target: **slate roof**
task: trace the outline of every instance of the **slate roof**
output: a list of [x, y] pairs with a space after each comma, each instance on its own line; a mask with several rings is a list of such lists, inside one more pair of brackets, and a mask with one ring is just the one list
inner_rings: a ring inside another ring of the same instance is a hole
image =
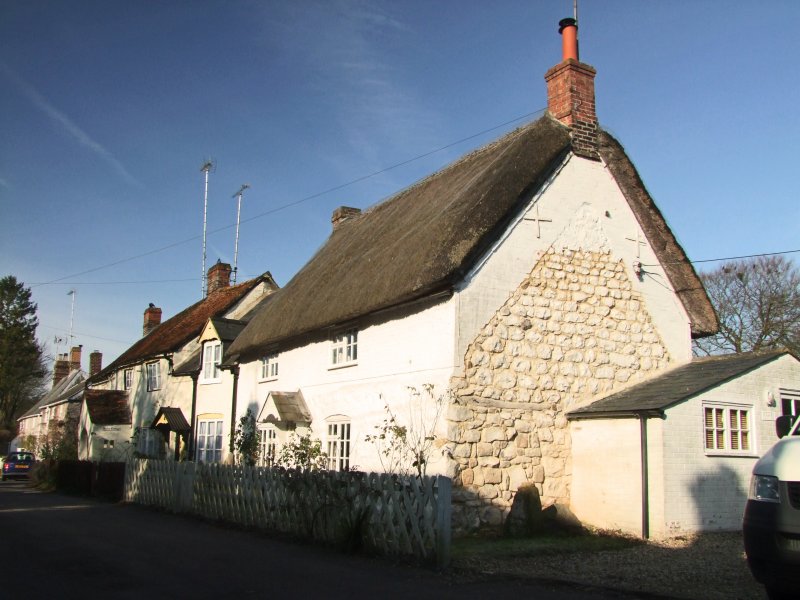
[[[570, 129], [546, 115], [463, 157], [463, 158], [359, 215], [350, 217], [333, 231], [326, 243], [264, 309], [259, 312], [231, 345], [225, 362], [254, 360], [271, 345], [336, 326], [366, 315], [441, 292], [450, 292], [475, 262], [525, 206], [526, 199], [542, 185], [571, 149]], [[689, 315], [695, 338], [714, 333], [717, 328], [716, 316], [699, 279], [621, 146], [609, 135], [601, 131], [599, 153], [618, 182]]]
[[38, 414], [45, 407], [57, 403], [66, 401], [78, 395], [83, 389], [85, 385], [86, 373], [79, 369], [73, 369], [48, 392], [41, 397], [35, 404], [18, 418], [18, 421]]
[[119, 368], [151, 358], [178, 351], [192, 339], [198, 337], [209, 318], [220, 316], [230, 309], [261, 282], [268, 282], [275, 286], [270, 273], [265, 274], [237, 285], [219, 289], [211, 293], [204, 299], [194, 304], [162, 323], [145, 336], [136, 342], [116, 359], [96, 375], [89, 379], [89, 383], [95, 383], [106, 379]]
[[130, 410], [128, 404], [128, 393], [121, 390], [113, 390], [87, 389], [85, 393], [85, 402], [91, 422], [95, 425], [130, 425], [132, 421]]
[[640, 412], [658, 413], [674, 405], [706, 391], [771, 361], [790, 353], [784, 349], [765, 352], [754, 352], [695, 358], [689, 363], [677, 367], [643, 383], [638, 384], [594, 402], [589, 405], [566, 413], [569, 418], [599, 418], [617, 415], [630, 415]]
[[[167, 426], [170, 431], [184, 432], [189, 431], [191, 428], [183, 413], [180, 408], [174, 407], [162, 407], [158, 412], [150, 427], [154, 428]], [[165, 424], [160, 424], [159, 421], [165, 421]]]

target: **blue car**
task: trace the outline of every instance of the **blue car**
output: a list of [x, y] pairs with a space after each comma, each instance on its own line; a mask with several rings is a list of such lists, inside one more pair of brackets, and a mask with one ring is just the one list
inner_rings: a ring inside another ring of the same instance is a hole
[[29, 474], [35, 461], [34, 455], [30, 452], [19, 451], [10, 453], [4, 460], [2, 470], [2, 482], [10, 478], [29, 477]]

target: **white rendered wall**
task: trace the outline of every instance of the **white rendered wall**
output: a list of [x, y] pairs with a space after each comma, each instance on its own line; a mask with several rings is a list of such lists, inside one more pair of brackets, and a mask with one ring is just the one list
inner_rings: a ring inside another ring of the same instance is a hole
[[[779, 387], [800, 389], [800, 363], [791, 356], [786, 355], [686, 402], [669, 409], [664, 424], [665, 450], [665, 516], [664, 529], [671, 534], [699, 530], [739, 530], [752, 469], [756, 461], [776, 440], [774, 420], [780, 413], [780, 405], [773, 407], [767, 406], [767, 393], [771, 391], [777, 400]], [[745, 454], [728, 455], [708, 452], [704, 449], [703, 402], [718, 403], [722, 405], [738, 405], [751, 409], [751, 429], [752, 451]]]
[[627, 419], [579, 420], [570, 422], [570, 433], [572, 441], [572, 465], [571, 510], [582, 523], [601, 528], [617, 530], [636, 535], [641, 533], [642, 517], [640, 427], [638, 419]]
[[641, 243], [637, 257], [637, 231], [641, 241], [645, 240], [644, 234], [617, 184], [602, 162], [571, 156], [561, 170], [532, 201], [524, 216], [511, 227], [507, 234], [473, 272], [459, 295], [458, 341], [456, 351], [456, 362], [462, 362], [467, 346], [535, 265], [542, 252], [549, 247], [591, 250], [610, 250], [613, 256], [623, 261], [636, 291], [640, 293], [672, 360], [678, 365], [691, 359], [691, 336], [688, 316], [674, 292], [670, 288], [662, 268], [649, 266], [645, 269], [653, 274], [640, 280], [633, 272], [632, 265], [637, 260], [646, 265], [659, 264], [649, 245]]
[[[343, 414], [351, 419], [351, 465], [366, 471], [381, 471], [381, 465], [376, 448], [363, 440], [385, 417], [384, 405], [389, 404], [401, 424], [420, 417], [419, 406], [409, 411], [409, 385], [421, 390], [423, 384], [433, 384], [439, 394], [447, 389], [453, 370], [454, 302], [450, 299], [411, 315], [391, 320], [358, 330], [358, 364], [331, 369], [331, 341], [311, 343], [279, 354], [279, 378], [269, 381], [260, 381], [260, 361], [241, 365], [237, 412], [240, 417], [251, 406], [260, 410], [270, 391], [292, 392], [301, 390], [313, 418], [312, 435], [325, 442], [327, 418]], [[428, 474], [444, 472], [445, 462], [437, 449], [432, 454]], [[444, 438], [446, 429], [444, 410], [437, 424], [436, 435]], [[423, 415], [432, 416], [431, 406], [422, 407]]]

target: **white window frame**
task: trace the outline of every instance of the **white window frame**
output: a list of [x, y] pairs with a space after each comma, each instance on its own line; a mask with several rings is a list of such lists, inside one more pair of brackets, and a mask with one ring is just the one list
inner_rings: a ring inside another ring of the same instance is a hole
[[702, 408], [703, 434], [703, 445], [706, 455], [729, 455], [752, 456], [756, 455], [755, 442], [755, 429], [753, 423], [753, 407], [749, 405], [703, 403]]
[[220, 341], [212, 341], [204, 343], [202, 357], [203, 362], [202, 381], [206, 383], [217, 383], [221, 381], [221, 371], [219, 366], [221, 362], [222, 352], [222, 345]]
[[800, 412], [800, 390], [784, 388], [779, 388], [780, 409], [782, 415], [786, 415], [797, 416]]
[[197, 419], [196, 449], [195, 454], [197, 462], [212, 463], [218, 463], [222, 461], [223, 439], [223, 421], [219, 419]]
[[259, 441], [259, 466], [269, 467], [274, 465], [277, 452], [277, 429], [272, 424], [258, 429]]
[[335, 368], [354, 365], [358, 362], [358, 328], [351, 328], [335, 335], [332, 340], [331, 349], [331, 368]]
[[278, 379], [279, 369], [279, 356], [276, 352], [272, 354], [269, 354], [261, 358], [260, 381], [269, 381]]
[[147, 391], [149, 392], [156, 391], [161, 389], [161, 376], [160, 361], [155, 361], [157, 362], [146, 363], [145, 367], [147, 383]]
[[326, 420], [326, 440], [327, 466], [329, 470], [338, 471], [347, 471], [350, 469], [351, 447], [351, 420], [346, 417], [341, 416], [332, 418]]
[[123, 390], [128, 390], [132, 389], [133, 377], [133, 371], [132, 367], [127, 369], [124, 369], [123, 374]]

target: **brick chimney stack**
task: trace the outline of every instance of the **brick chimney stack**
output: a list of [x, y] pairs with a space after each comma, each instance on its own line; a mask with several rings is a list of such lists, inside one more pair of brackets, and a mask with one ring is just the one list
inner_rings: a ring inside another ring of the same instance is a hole
[[208, 271], [207, 286], [208, 293], [209, 295], [218, 290], [226, 288], [230, 286], [230, 278], [232, 270], [231, 265], [218, 260]]
[[147, 335], [161, 323], [162, 310], [154, 305], [153, 303], [150, 303], [148, 307], [144, 312], [143, 332], [143, 336]]
[[334, 232], [344, 221], [350, 218], [361, 214], [361, 210], [357, 208], [345, 206], [340, 206], [333, 211], [331, 220]]
[[547, 84], [548, 110], [552, 116], [571, 129], [573, 152], [578, 155], [594, 159], [598, 158], [598, 127], [595, 106], [595, 97], [594, 80], [597, 71], [589, 65], [579, 61], [577, 33], [577, 22], [572, 17], [559, 21], [559, 31], [562, 36], [562, 62], [547, 71], [545, 78]]
[[70, 354], [69, 369], [72, 370], [81, 370], [81, 363], [82, 345], [78, 345], [71, 348]]
[[69, 374], [70, 366], [68, 354], [64, 353], [65, 354], [58, 354], [53, 366], [53, 387], [54, 387]]
[[89, 372], [90, 376], [96, 375], [98, 373], [102, 370], [102, 353], [96, 350], [90, 353], [89, 360]]

